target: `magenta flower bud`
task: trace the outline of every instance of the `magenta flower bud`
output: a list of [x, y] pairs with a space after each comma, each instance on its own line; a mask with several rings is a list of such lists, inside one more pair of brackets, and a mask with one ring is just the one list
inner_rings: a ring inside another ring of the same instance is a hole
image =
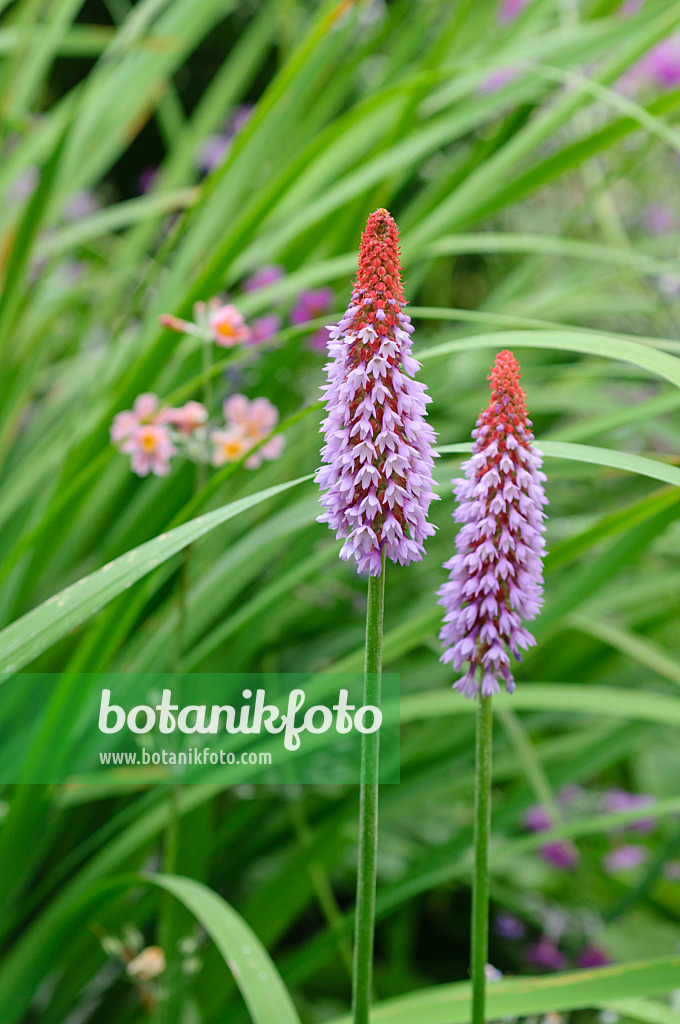
[[379, 209], [370, 216], [361, 243], [357, 279], [349, 307], [338, 325], [329, 329], [328, 383], [325, 387], [327, 416], [322, 426], [326, 442], [316, 480], [325, 493], [320, 500], [326, 511], [318, 518], [345, 540], [340, 558], [354, 560], [358, 570], [380, 576], [382, 555], [403, 565], [422, 559], [425, 539], [435, 531], [426, 519], [433, 494], [432, 467], [434, 434], [426, 419], [426, 387], [412, 378], [421, 365], [411, 356], [411, 323], [404, 307], [397, 225], [387, 210]]
[[533, 436], [519, 379], [520, 367], [512, 352], [504, 351], [498, 355], [490, 375], [491, 402], [476, 424], [472, 456], [463, 466], [465, 477], [453, 481], [458, 505], [454, 517], [464, 524], [456, 539], [457, 552], [445, 565], [451, 576], [439, 591], [439, 603], [446, 609], [440, 636], [444, 649], [442, 661], [452, 663], [456, 672], [468, 661], [469, 669], [453, 686], [468, 698], [476, 698], [480, 689], [483, 697], [498, 692], [501, 678], [509, 693], [515, 689], [508, 651], [521, 661], [519, 649], [534, 645], [535, 639], [521, 624], [536, 617], [542, 603], [542, 571], [545, 492], [540, 453], [532, 446]]

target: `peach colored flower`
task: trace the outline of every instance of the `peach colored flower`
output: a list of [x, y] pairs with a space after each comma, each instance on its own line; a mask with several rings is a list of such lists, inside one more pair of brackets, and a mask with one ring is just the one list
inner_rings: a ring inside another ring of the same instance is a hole
[[223, 405], [223, 412], [228, 425], [240, 427], [246, 435], [256, 442], [260, 441], [277, 425], [279, 418], [279, 413], [275, 406], [267, 399], [263, 397], [259, 397], [251, 401], [245, 395], [235, 394], [226, 399]]
[[166, 967], [166, 960], [164, 952], [162, 948], [158, 946], [149, 946], [144, 949], [132, 960], [127, 965], [127, 972], [130, 977], [139, 981], [149, 981], [156, 977], [165, 971]]
[[145, 393], [139, 395], [135, 400], [132, 410], [126, 410], [117, 414], [114, 418], [110, 431], [110, 435], [112, 443], [118, 443], [129, 438], [142, 423], [153, 422], [159, 405], [159, 401], [156, 395], [151, 393]]
[[219, 466], [239, 460], [248, 450], [252, 446], [242, 432], [237, 427], [226, 430], [219, 430], [211, 432], [210, 439], [214, 447], [211, 461], [214, 466]]
[[219, 346], [229, 348], [249, 341], [251, 333], [242, 315], [236, 306], [230, 304], [215, 308], [209, 315], [209, 325], [215, 341]]
[[208, 412], [204, 405], [196, 401], [190, 401], [177, 408], [169, 408], [163, 411], [158, 418], [158, 422], [174, 426], [183, 434], [190, 434], [207, 422]]
[[142, 477], [151, 473], [158, 476], [168, 475], [170, 469], [169, 461], [177, 452], [166, 426], [155, 423], [139, 425], [132, 434], [126, 438], [120, 448], [120, 452], [131, 455], [131, 467], [133, 472]]

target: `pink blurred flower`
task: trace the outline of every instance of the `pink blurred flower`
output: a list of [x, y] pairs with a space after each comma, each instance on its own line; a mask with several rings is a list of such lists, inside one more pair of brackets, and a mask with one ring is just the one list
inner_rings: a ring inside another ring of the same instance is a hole
[[250, 446], [244, 434], [238, 427], [225, 430], [219, 430], [211, 432], [210, 439], [214, 447], [211, 461], [214, 466], [220, 466], [226, 463], [238, 461], [247, 451]]
[[196, 401], [190, 401], [177, 408], [169, 408], [163, 411], [158, 418], [158, 422], [174, 426], [183, 434], [190, 434], [207, 422], [208, 412], [204, 405]]
[[562, 970], [566, 967], [567, 961], [565, 956], [559, 949], [555, 941], [546, 937], [544, 937], [530, 948], [527, 953], [527, 959], [530, 964], [556, 971]]
[[142, 423], [148, 423], [152, 422], [157, 412], [159, 403], [156, 395], [151, 393], [145, 393], [138, 396], [133, 405], [133, 409], [124, 411], [115, 415], [110, 431], [111, 441], [116, 444], [129, 438]]
[[160, 324], [168, 329], [181, 333], [195, 333], [195, 326], [190, 322], [171, 314], [161, 314], [158, 318]]
[[240, 427], [246, 436], [250, 437], [258, 443], [278, 424], [279, 414], [275, 406], [266, 398], [260, 397], [251, 401], [244, 394], [234, 394], [225, 400], [223, 407], [224, 416], [229, 426]]
[[611, 959], [604, 949], [593, 944], [587, 944], [580, 952], [578, 956], [578, 965], [582, 968], [591, 968], [605, 966], [612, 963]]
[[677, 218], [673, 209], [670, 207], [661, 203], [652, 203], [645, 210], [643, 216], [643, 226], [652, 234], [657, 235], [661, 235], [669, 233], [677, 228]]
[[243, 292], [250, 292], [256, 291], [261, 288], [269, 286], [282, 278], [285, 273], [284, 268], [279, 265], [266, 265], [259, 268], [243, 282]]
[[516, 19], [528, 5], [531, 0], [501, 0], [498, 15], [500, 21], [505, 23], [510, 22]]
[[630, 17], [639, 12], [643, 5], [644, 0], [626, 0], [619, 9], [618, 14], [622, 17]]
[[272, 461], [279, 457], [283, 450], [285, 442], [282, 435], [277, 435], [263, 445], [246, 460], [245, 465], [247, 469], [255, 469], [259, 467], [263, 461]]
[[[242, 394], [236, 394], [229, 397], [224, 403], [223, 408], [227, 429], [216, 433], [227, 436], [218, 438], [216, 443], [231, 446], [236, 450], [237, 441], [241, 444], [239, 454], [233, 456], [232, 461], [262, 442], [278, 423], [279, 413], [275, 406], [266, 398], [260, 396], [252, 401]], [[263, 461], [276, 459], [282, 452], [284, 445], [284, 439], [280, 434], [271, 439], [248, 458], [245, 464], [248, 469], [257, 468]]]
[[334, 301], [334, 291], [329, 287], [323, 287], [316, 290], [307, 290], [300, 293], [294, 306], [290, 313], [290, 323], [300, 325], [323, 315], [329, 311]]
[[610, 874], [614, 874], [623, 871], [631, 870], [641, 865], [646, 860], [648, 850], [644, 846], [633, 844], [628, 844], [619, 847], [613, 850], [603, 858], [603, 867], [606, 872]]
[[499, 91], [512, 81], [516, 79], [519, 73], [518, 69], [510, 67], [501, 68], [493, 72], [485, 79], [481, 83], [479, 87], [479, 91], [484, 94], [491, 94]]
[[227, 304], [216, 308], [209, 315], [209, 325], [216, 343], [222, 347], [229, 348], [241, 343], [250, 341], [251, 333], [243, 316], [235, 305]]
[[282, 323], [281, 318], [275, 314], [268, 314], [254, 320], [251, 324], [251, 331], [250, 344], [258, 344], [267, 341], [274, 337], [280, 329]]
[[668, 91], [680, 85], [680, 33], [677, 33], [658, 43], [623, 75], [622, 83], [625, 89], [634, 90], [639, 87], [650, 86], [655, 87], [663, 91]]
[[133, 472], [142, 477], [151, 473], [158, 476], [165, 476], [170, 472], [169, 459], [178, 452], [171, 440], [167, 427], [160, 424], [148, 423], [140, 426], [124, 441], [120, 448], [122, 453], [131, 455], [131, 467]]

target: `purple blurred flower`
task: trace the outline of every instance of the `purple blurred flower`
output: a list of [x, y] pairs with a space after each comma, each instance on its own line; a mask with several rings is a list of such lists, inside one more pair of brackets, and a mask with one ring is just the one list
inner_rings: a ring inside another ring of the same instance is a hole
[[76, 220], [90, 215], [100, 209], [100, 204], [96, 194], [92, 190], [84, 189], [73, 194], [68, 201], [64, 209], [64, 215], [67, 220]]
[[563, 806], [567, 806], [572, 803], [580, 799], [583, 795], [584, 791], [582, 787], [575, 783], [568, 783], [560, 791], [558, 795], [558, 800]]
[[40, 172], [37, 166], [31, 165], [23, 169], [10, 185], [7, 191], [6, 198], [7, 202], [11, 205], [21, 203], [32, 195], [36, 188], [40, 179]]
[[[619, 789], [607, 790], [604, 796], [604, 802], [606, 810], [611, 813], [631, 811], [643, 808], [654, 802], [653, 796], [646, 794], [635, 794]], [[648, 833], [656, 827], [656, 819], [642, 818], [626, 827], [644, 834]]]
[[139, 194], [145, 194], [152, 188], [158, 175], [158, 167], [147, 167], [139, 176], [137, 186]]
[[[490, 374], [491, 400], [472, 433], [474, 440], [472, 457], [462, 465], [466, 476], [453, 482], [458, 505], [454, 517], [464, 524], [456, 539], [457, 552], [445, 565], [451, 576], [439, 591], [439, 600], [446, 612], [440, 638], [445, 649], [442, 661], [451, 662], [457, 673], [465, 661], [469, 662], [469, 670], [454, 683], [454, 688], [468, 697], [487, 696], [499, 691], [499, 679], [503, 679], [508, 693], [515, 689], [508, 650], [519, 659], [519, 649], [534, 645], [534, 638], [521, 624], [537, 615], [542, 602], [542, 569], [545, 496], [540, 454], [532, 445], [531, 421], [527, 417], [525, 396], [519, 384], [520, 366], [512, 353], [506, 350], [499, 353]], [[482, 675], [481, 684], [476, 677], [477, 668]]]
[[268, 314], [256, 319], [250, 323], [250, 344], [258, 344], [269, 340], [277, 334], [281, 326], [281, 318], [275, 314]]
[[[612, 789], [605, 792], [604, 800], [606, 809], [611, 813], [632, 811], [645, 808], [654, 802], [654, 797], [650, 794], [641, 794], [633, 793], [620, 789]], [[640, 831], [647, 832], [653, 829], [656, 825], [656, 819], [643, 817], [629, 826]]]
[[226, 135], [218, 134], [213, 134], [206, 137], [200, 151], [198, 159], [199, 169], [204, 172], [208, 173], [223, 163], [231, 147], [232, 139]]
[[338, 325], [329, 329], [329, 351], [331, 360], [327, 365], [325, 444], [322, 450], [323, 466], [316, 472], [325, 511], [319, 518], [345, 540], [340, 558], [355, 560], [358, 571], [380, 576], [382, 555], [403, 565], [422, 559], [425, 539], [435, 531], [426, 519], [433, 494], [432, 470], [434, 433], [426, 420], [426, 386], [412, 378], [421, 365], [411, 356], [411, 320], [403, 310], [405, 299], [402, 286], [397, 226], [388, 211], [380, 208], [370, 216], [361, 241], [357, 278], [350, 305]]
[[577, 849], [572, 843], [561, 841], [557, 841], [545, 844], [540, 847], [540, 853], [543, 858], [554, 867], [563, 870], [570, 870], [576, 867], [580, 861], [580, 856]]
[[644, 0], [626, 0], [620, 7], [618, 12], [621, 17], [630, 17], [639, 12], [643, 5]]
[[516, 19], [528, 5], [531, 0], [501, 0], [498, 15], [500, 21], [507, 23]]
[[605, 950], [593, 944], [588, 944], [582, 949], [578, 955], [578, 965], [582, 968], [592, 968], [605, 966], [613, 962]]
[[279, 265], [266, 265], [259, 268], [243, 282], [243, 292], [254, 292], [261, 288], [269, 286], [282, 278], [285, 273], [284, 268]]
[[643, 215], [643, 225], [651, 234], [660, 235], [666, 234], [677, 229], [677, 218], [673, 209], [666, 205], [659, 203], [653, 203], [646, 208]]
[[551, 818], [546, 808], [541, 805], [535, 805], [528, 808], [524, 816], [524, 824], [528, 831], [539, 832], [549, 830], [552, 824]]
[[496, 916], [494, 925], [496, 933], [501, 937], [510, 940], [515, 940], [523, 938], [526, 933], [525, 925], [522, 920], [510, 913], [506, 912], [501, 912]]
[[633, 869], [639, 866], [645, 861], [648, 852], [646, 847], [634, 844], [627, 844], [613, 850], [603, 858], [603, 868], [607, 873], [612, 874]]
[[650, 86], [666, 91], [676, 88], [680, 83], [680, 34], [675, 34], [657, 44], [634, 65], [629, 70], [623, 77], [623, 87], [634, 90], [638, 87]]
[[297, 325], [301, 325], [324, 315], [332, 306], [334, 299], [334, 291], [329, 287], [323, 287], [319, 289], [303, 291], [298, 297], [296, 302], [290, 313], [290, 323]]
[[491, 94], [499, 91], [512, 81], [516, 79], [519, 73], [518, 69], [510, 67], [506, 67], [497, 70], [491, 73], [487, 78], [483, 80], [479, 87], [479, 91], [484, 94]]
[[327, 328], [321, 328], [310, 335], [307, 341], [308, 347], [313, 351], [325, 355], [328, 350], [328, 337]]
[[224, 131], [210, 135], [206, 138], [198, 156], [198, 168], [205, 173], [209, 173], [222, 164], [230, 152], [234, 138], [243, 128], [251, 116], [254, 108], [250, 105], [241, 105], [235, 109], [225, 127]]
[[549, 938], [544, 937], [537, 943], [530, 947], [527, 953], [527, 962], [535, 966], [543, 967], [549, 970], [559, 971], [565, 968], [567, 963], [566, 957], [559, 949], [555, 941]]

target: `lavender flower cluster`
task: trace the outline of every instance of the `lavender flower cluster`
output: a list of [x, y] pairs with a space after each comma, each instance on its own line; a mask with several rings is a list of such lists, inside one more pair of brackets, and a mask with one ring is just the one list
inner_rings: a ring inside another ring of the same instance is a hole
[[476, 424], [472, 457], [464, 464], [465, 477], [454, 481], [458, 506], [453, 516], [464, 525], [457, 536], [457, 552], [445, 565], [451, 576], [438, 593], [446, 614], [440, 636], [445, 649], [442, 661], [451, 662], [457, 671], [468, 661], [469, 669], [453, 686], [467, 697], [489, 696], [499, 690], [499, 677], [511, 693], [515, 688], [508, 651], [520, 660], [520, 650], [536, 642], [521, 622], [536, 617], [542, 602], [542, 569], [545, 496], [540, 454], [532, 445], [531, 423], [527, 418], [524, 394], [519, 385], [520, 367], [510, 351], [500, 352], [490, 375], [491, 402]]
[[326, 443], [322, 450], [323, 465], [317, 474], [325, 510], [318, 520], [327, 523], [344, 542], [340, 557], [354, 560], [358, 570], [376, 576], [381, 574], [382, 556], [404, 565], [423, 558], [425, 538], [435, 533], [426, 516], [433, 496], [432, 466], [434, 434], [426, 419], [426, 386], [412, 378], [420, 366], [411, 354], [411, 321], [402, 308], [405, 301], [401, 284], [397, 226], [388, 212], [380, 208], [370, 217], [362, 239], [357, 279], [349, 308], [337, 326], [330, 329], [326, 393], [327, 417], [323, 424]]

